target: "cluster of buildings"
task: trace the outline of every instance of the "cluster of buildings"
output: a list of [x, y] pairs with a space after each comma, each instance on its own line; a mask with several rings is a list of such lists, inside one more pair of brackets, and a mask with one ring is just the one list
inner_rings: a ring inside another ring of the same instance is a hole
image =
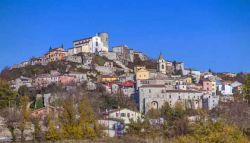
[[49, 51], [47, 53], [40, 57], [34, 57], [27, 61], [25, 61], [19, 64], [13, 65], [12, 68], [19, 68], [24, 67], [30, 65], [35, 65], [39, 64], [44, 65], [48, 64], [49, 62], [53, 62], [57, 61], [64, 60], [70, 61], [78, 63], [85, 63], [89, 61], [88, 57], [82, 57], [82, 53], [87, 54], [96, 54], [107, 57], [107, 58], [111, 60], [122, 61], [122, 63], [127, 63], [125, 64], [126, 66], [129, 62], [133, 62], [135, 56], [139, 57], [142, 60], [146, 60], [147, 58], [144, 54], [140, 52], [136, 52], [132, 49], [130, 48], [126, 45], [117, 46], [113, 47], [111, 51], [109, 51], [109, 42], [108, 37], [109, 39], [108, 33], [104, 32], [100, 33], [99, 33], [92, 37], [86, 38], [81, 39], [73, 41], [73, 47], [66, 50], [62, 45], [58, 47], [52, 48], [50, 47]]
[[[123, 120], [125, 124], [129, 124], [129, 119], [136, 121], [137, 119], [142, 117], [142, 114], [146, 114], [150, 109], [159, 109], [167, 102], [173, 108], [178, 102], [186, 108], [195, 109], [204, 108], [210, 110], [216, 107], [221, 102], [226, 102], [229, 100], [233, 100], [233, 93], [242, 93], [242, 84], [239, 82], [225, 81], [210, 72], [202, 72], [197, 70], [186, 68], [183, 62], [167, 61], [161, 53], [159, 57], [156, 61], [157, 65], [155, 69], [149, 69], [145, 66], [134, 66], [134, 70], [127, 67], [137, 59], [145, 62], [148, 58], [143, 53], [137, 52], [125, 45], [115, 46], [109, 51], [108, 33], [99, 33], [95, 36], [73, 41], [73, 47], [66, 50], [61, 46], [57, 48], [50, 49], [44, 56], [37, 58], [33, 58], [18, 65], [15, 65], [11, 68], [17, 68], [24, 67], [28, 65], [36, 65], [38, 64], [45, 65], [51, 62], [62, 60], [68, 61], [76, 63], [78, 68], [91, 70], [95, 70], [99, 73], [90, 72], [86, 73], [70, 72], [63, 74], [53, 71], [49, 74], [45, 74], [37, 75], [33, 78], [24, 77], [22, 76], [10, 82], [14, 90], [18, 90], [22, 85], [26, 85], [28, 87], [46, 87], [50, 84], [53, 83], [64, 86], [71, 85], [77, 86], [77, 83], [89, 82], [92, 90], [99, 86], [103, 87], [104, 91], [110, 94], [121, 94], [133, 98], [137, 104], [139, 111], [137, 112], [127, 109], [119, 109], [107, 111], [103, 114], [105, 119], [99, 122], [105, 125], [111, 121], [108, 118]], [[106, 59], [102, 65], [95, 64], [93, 69], [93, 55], [97, 55]], [[54, 109], [49, 106], [40, 110], [34, 111], [34, 115], [38, 115]], [[114, 128], [114, 125], [121, 123], [114, 119], [112, 127], [108, 125], [108, 129]], [[95, 81], [89, 77], [95, 77]], [[117, 74], [117, 72], [122, 72], [122, 74]]]
[[65, 86], [77, 85], [77, 83], [82, 83], [88, 81], [87, 74], [76, 72], [71, 72], [67, 74], [62, 74], [56, 71], [51, 71], [50, 74], [42, 74], [37, 76], [33, 78], [25, 77], [22, 76], [14, 80], [10, 81], [10, 84], [13, 90], [14, 89], [16, 92], [21, 86], [25, 86], [29, 88], [34, 88], [39, 89], [43, 87], [47, 87], [49, 85], [53, 83], [58, 85]]
[[[151, 109], [160, 109], [166, 101], [173, 108], [177, 103], [181, 103], [185, 108], [190, 108], [195, 109], [204, 108], [210, 110], [216, 107], [219, 103], [219, 101], [227, 101], [223, 99], [232, 99], [233, 95], [236, 91], [240, 93], [241, 91], [242, 84], [236, 81], [234, 82], [224, 81], [217, 76], [209, 72], [202, 72], [195, 70], [189, 69], [185, 69], [184, 63], [167, 61], [164, 58], [161, 53], [157, 62], [157, 69], [146, 69], [146, 67], [135, 67], [136, 87], [136, 93], [139, 99], [139, 108], [141, 113], [147, 113]], [[177, 71], [180, 74], [176, 75], [171, 74], [173, 70]]]

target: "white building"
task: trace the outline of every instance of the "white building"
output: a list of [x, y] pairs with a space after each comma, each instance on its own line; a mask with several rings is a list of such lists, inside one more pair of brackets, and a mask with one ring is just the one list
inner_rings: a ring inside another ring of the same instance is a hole
[[241, 83], [237, 81], [234, 82], [230, 85], [234, 88], [241, 86], [242, 86], [242, 83]]
[[227, 96], [233, 95], [233, 87], [231, 85], [223, 84], [221, 90], [221, 94]]
[[129, 124], [130, 122], [130, 120], [132, 120], [136, 122], [137, 120], [142, 118], [141, 115], [141, 113], [134, 111], [133, 111], [129, 109], [125, 108], [123, 109], [117, 109], [109, 112], [108, 114], [108, 118], [119, 119], [119, 120], [123, 120], [125, 124]]
[[78, 40], [73, 41], [73, 48], [68, 49], [68, 55], [74, 55], [80, 53], [87, 53], [104, 52], [108, 52], [109, 47], [108, 46], [108, 33], [99, 33], [95, 36]]
[[219, 102], [219, 96], [215, 96], [208, 94], [207, 94], [202, 97], [203, 99], [203, 108], [210, 110], [211, 110], [217, 106], [218, 106]]
[[75, 77], [76, 82], [79, 82], [80, 83], [84, 81], [87, 81], [88, 79], [86, 74], [78, 72], [71, 72], [67, 75]]
[[33, 83], [32, 78], [24, 77], [22, 76], [16, 79], [11, 81], [10, 83], [12, 88], [16, 91], [22, 86], [24, 86], [24, 85], [28, 87], [32, 87], [32, 81]]

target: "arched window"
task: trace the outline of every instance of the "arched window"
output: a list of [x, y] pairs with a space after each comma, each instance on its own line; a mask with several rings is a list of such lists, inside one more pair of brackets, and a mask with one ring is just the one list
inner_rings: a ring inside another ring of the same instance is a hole
[[156, 109], [158, 109], [158, 102], [156, 101], [152, 101], [151, 104], [151, 108]]
[[162, 67], [163, 70], [165, 68], [163, 64], [162, 64], [161, 68]]

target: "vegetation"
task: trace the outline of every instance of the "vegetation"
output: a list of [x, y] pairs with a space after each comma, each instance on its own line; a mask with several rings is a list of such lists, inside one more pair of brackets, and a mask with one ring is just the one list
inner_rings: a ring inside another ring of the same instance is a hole
[[104, 57], [97, 55], [96, 54], [93, 58], [92, 63], [97, 64], [100, 66], [103, 66], [106, 60]]
[[24, 132], [25, 129], [28, 121], [30, 121], [30, 117], [29, 104], [29, 100], [28, 96], [22, 96], [20, 100], [20, 120], [19, 127], [18, 127], [21, 132], [21, 141], [25, 141]]
[[245, 83], [243, 87], [243, 94], [248, 103], [250, 104], [250, 75], [248, 75]]
[[4, 69], [2, 71], [0, 75], [1, 78], [8, 81], [13, 80], [21, 76], [30, 77], [35, 77], [36, 75], [43, 74], [49, 74], [51, 70], [55, 70], [61, 73], [66, 73], [70, 70], [68, 69], [72, 69], [76, 68], [76, 63], [63, 61], [57, 61], [55, 62], [51, 62], [46, 65], [29, 65], [25, 67], [19, 68], [17, 68], [11, 69], [7, 67]]
[[12, 104], [14, 100], [15, 101], [17, 93], [16, 95], [15, 91], [14, 93], [7, 82], [1, 79], [0, 80], [0, 109], [2, 109], [6, 107], [11, 106], [11, 102]]
[[[157, 142], [164, 141], [162, 142], [181, 143], [189, 143], [193, 142], [206, 143], [214, 142], [219, 143], [232, 143], [241, 142], [248, 143], [249, 141], [240, 128], [231, 122], [227, 120], [220, 120], [213, 122], [204, 118], [200, 118], [195, 122], [190, 123], [188, 120], [186, 115], [193, 113], [189, 111], [185, 110], [178, 105], [172, 110], [167, 103], [163, 107], [158, 113], [152, 115], [159, 115], [165, 119], [165, 122], [158, 124], [149, 124], [149, 120], [147, 118], [143, 121], [138, 119], [138, 122], [131, 121], [131, 124], [128, 125], [127, 134], [126, 136], [130, 138], [131, 137], [141, 141], [140, 139], [143, 138], [145, 142]], [[205, 116], [205, 113], [201, 111], [198, 111], [199, 117]], [[155, 113], [157, 110], [152, 110], [150, 114]]]
[[39, 123], [39, 119], [35, 118], [31, 120], [33, 121], [32, 122], [34, 126], [34, 136], [33, 134], [34, 138], [33, 136], [34, 141], [41, 141], [42, 139], [42, 132], [41, 125]]
[[53, 142], [61, 139], [61, 134], [59, 130], [58, 131], [58, 127], [57, 129], [56, 126], [53, 122], [49, 122], [49, 125], [48, 130], [45, 135], [46, 140], [48, 140], [53, 141]]
[[174, 142], [183, 143], [197, 142], [202, 143], [245, 143], [249, 143], [250, 142], [237, 127], [233, 125], [229, 125], [229, 124], [223, 121], [212, 122], [210, 121], [208, 122], [200, 122], [196, 124], [190, 126], [190, 127], [192, 131], [188, 134], [184, 136], [181, 136], [174, 140]]

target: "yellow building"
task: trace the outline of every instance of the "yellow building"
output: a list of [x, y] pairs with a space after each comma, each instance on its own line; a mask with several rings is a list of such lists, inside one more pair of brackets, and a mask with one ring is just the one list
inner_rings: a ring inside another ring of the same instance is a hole
[[59, 47], [59, 48], [50, 49], [49, 51], [45, 56], [46, 60], [49, 62], [51, 62], [64, 59], [66, 55], [66, 53], [63, 47]]
[[184, 78], [184, 81], [188, 84], [192, 84], [192, 77], [188, 76]]
[[100, 82], [108, 82], [117, 81], [118, 79], [118, 77], [117, 76], [107, 75], [100, 75], [100, 77], [99, 75], [97, 79], [99, 83]]
[[135, 71], [134, 69], [136, 76], [136, 80], [144, 80], [149, 79], [149, 75], [150, 73], [146, 68], [145, 66], [141, 66], [139, 67], [135, 67]]

